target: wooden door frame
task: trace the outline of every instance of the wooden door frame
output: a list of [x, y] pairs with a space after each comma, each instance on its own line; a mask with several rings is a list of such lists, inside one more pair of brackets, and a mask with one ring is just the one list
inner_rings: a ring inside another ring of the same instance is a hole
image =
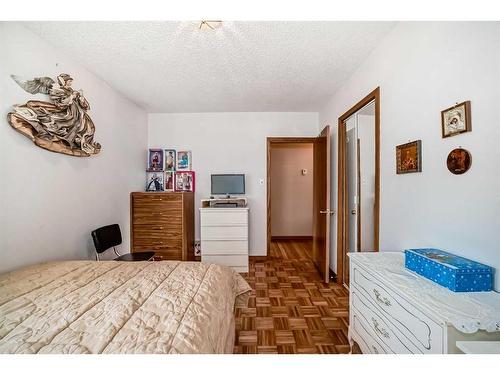
[[268, 256], [270, 251], [271, 235], [271, 171], [271, 149], [273, 145], [282, 144], [280, 145], [293, 144], [313, 144], [317, 137], [267, 137], [267, 148], [266, 152], [267, 156], [267, 200], [266, 198], [267, 206], [267, 237], [266, 250]]
[[348, 207], [345, 203], [346, 191], [346, 170], [345, 166], [346, 158], [346, 149], [345, 145], [346, 135], [346, 127], [343, 125], [346, 120], [371, 102], [375, 101], [375, 193], [374, 216], [374, 251], [379, 251], [380, 210], [380, 88], [377, 87], [341, 116], [338, 120], [338, 189], [337, 212], [337, 283], [343, 285], [344, 279], [343, 260], [346, 244], [346, 239]]

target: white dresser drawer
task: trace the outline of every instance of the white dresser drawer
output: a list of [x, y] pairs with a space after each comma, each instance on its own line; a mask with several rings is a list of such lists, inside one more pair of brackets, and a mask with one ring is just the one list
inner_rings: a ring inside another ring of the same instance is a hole
[[403, 336], [408, 338], [417, 348], [417, 353], [441, 353], [442, 349], [443, 331], [441, 327], [417, 308], [395, 293], [369, 274], [367, 271], [353, 263], [351, 278], [351, 288], [353, 288], [353, 296], [356, 289], [368, 302], [377, 307], [381, 314], [387, 318]]
[[388, 319], [374, 306], [365, 299], [359, 295], [358, 291], [354, 290], [351, 290], [351, 304], [352, 308], [359, 312], [359, 320], [370, 334], [373, 337], [386, 346], [389, 353], [406, 354], [419, 353], [410, 340], [402, 333], [390, 324]]
[[246, 240], [248, 237], [248, 229], [246, 226], [222, 227], [215, 227], [207, 226], [208, 227], [201, 226], [201, 236], [202, 240]]
[[388, 350], [373, 337], [370, 329], [366, 327], [366, 323], [363, 323], [361, 315], [356, 309], [351, 307], [351, 311], [352, 317], [350, 329], [352, 338], [359, 346], [363, 354], [387, 354]]
[[204, 263], [211, 263], [228, 266], [233, 267], [248, 267], [248, 255], [202, 255], [201, 261]]
[[218, 209], [211, 211], [202, 211], [201, 216], [201, 226], [247, 226], [248, 222], [248, 210], [230, 210]]
[[201, 251], [203, 255], [228, 255], [235, 254], [233, 255], [242, 254], [248, 255], [248, 240], [227, 240], [223, 241], [217, 240], [203, 240], [201, 243]]

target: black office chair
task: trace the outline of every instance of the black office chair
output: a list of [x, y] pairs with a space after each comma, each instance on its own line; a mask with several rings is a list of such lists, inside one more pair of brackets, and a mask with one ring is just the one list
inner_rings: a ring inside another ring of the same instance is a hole
[[155, 255], [155, 253], [151, 251], [145, 252], [137, 252], [120, 255], [116, 250], [116, 246], [121, 244], [122, 242], [121, 230], [118, 224], [112, 224], [96, 229], [91, 233], [95, 247], [96, 260], [99, 261], [99, 255], [113, 246], [113, 250], [118, 257], [113, 260], [118, 261], [147, 261], [152, 260]]

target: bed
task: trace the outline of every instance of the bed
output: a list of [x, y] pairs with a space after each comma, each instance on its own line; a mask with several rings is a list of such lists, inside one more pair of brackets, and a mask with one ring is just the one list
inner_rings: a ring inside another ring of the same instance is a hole
[[21, 269], [0, 276], [0, 353], [232, 353], [235, 333], [234, 320], [234, 307], [246, 305], [251, 288], [241, 276], [227, 267], [196, 262], [161, 261], [157, 262], [66, 261], [45, 263]]

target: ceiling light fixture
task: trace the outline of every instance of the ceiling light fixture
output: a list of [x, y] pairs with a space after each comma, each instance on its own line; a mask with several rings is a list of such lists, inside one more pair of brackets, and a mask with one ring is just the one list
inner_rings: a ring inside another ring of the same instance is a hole
[[222, 27], [222, 21], [218, 20], [202, 20], [199, 25], [199, 29], [209, 29], [214, 30], [219, 28]]

